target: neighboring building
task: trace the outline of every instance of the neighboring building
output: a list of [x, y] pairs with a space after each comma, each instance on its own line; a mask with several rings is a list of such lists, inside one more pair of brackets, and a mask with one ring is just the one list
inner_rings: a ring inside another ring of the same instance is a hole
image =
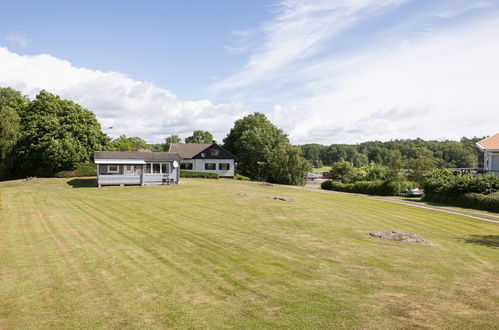
[[179, 183], [179, 165], [181, 158], [177, 153], [163, 152], [125, 152], [103, 151], [94, 151], [94, 161], [97, 166], [97, 182], [99, 187], [103, 185], [133, 185], [156, 184], [160, 183], [175, 184]]
[[499, 132], [498, 134], [482, 140], [477, 143], [477, 145], [484, 153], [484, 171], [499, 174]]
[[169, 152], [178, 153], [182, 159], [180, 163], [180, 170], [190, 170], [194, 171], [216, 173], [221, 177], [234, 177], [237, 158], [223, 147], [215, 143], [209, 144], [183, 143], [174, 143], [170, 145]]

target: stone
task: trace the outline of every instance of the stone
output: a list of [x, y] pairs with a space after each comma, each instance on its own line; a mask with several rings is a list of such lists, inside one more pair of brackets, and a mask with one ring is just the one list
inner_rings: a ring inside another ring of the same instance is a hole
[[294, 199], [287, 197], [274, 197], [272, 198], [276, 200], [287, 201], [291, 201]]
[[401, 242], [424, 242], [425, 240], [421, 236], [417, 234], [404, 232], [391, 231], [387, 231], [385, 232], [370, 232], [369, 235], [373, 237]]

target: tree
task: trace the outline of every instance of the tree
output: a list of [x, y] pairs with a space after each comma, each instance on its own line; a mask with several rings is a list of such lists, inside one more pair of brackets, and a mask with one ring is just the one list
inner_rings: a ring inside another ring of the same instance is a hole
[[126, 137], [125, 135], [121, 135], [120, 137], [112, 140], [106, 145], [105, 149], [109, 151], [130, 151], [142, 149], [150, 149], [150, 146], [142, 138], [138, 137]]
[[304, 185], [306, 180], [305, 173], [311, 169], [312, 167], [311, 163], [302, 157], [302, 152], [299, 147], [295, 147], [287, 143], [280, 143], [269, 156], [268, 160], [261, 166], [261, 175], [266, 178], [266, 181], [282, 184], [297, 185]]
[[432, 156], [431, 151], [425, 148], [420, 148], [416, 153], [416, 157], [408, 161], [407, 164], [408, 169], [413, 173], [417, 182], [421, 183], [423, 180], [425, 175], [433, 169], [435, 168], [435, 160]]
[[79, 163], [89, 160], [95, 150], [101, 150], [108, 140], [107, 136], [101, 131], [100, 125], [92, 112], [71, 101], [61, 99], [57, 96], [42, 90], [31, 103], [20, 111], [20, 122], [22, 133], [16, 146], [17, 166], [17, 175], [49, 175], [62, 170], [71, 170]]
[[188, 143], [213, 143], [213, 137], [211, 133], [207, 131], [197, 130], [195, 130], [192, 135], [186, 138], [185, 137], [185, 142]]
[[331, 174], [333, 175], [333, 179], [338, 179], [345, 183], [351, 182], [355, 173], [355, 169], [351, 163], [347, 161], [341, 161], [333, 163], [331, 170]]
[[242, 174], [250, 177], [254, 179], [286, 184], [302, 184], [306, 174], [306, 169], [310, 167], [309, 163], [304, 160], [299, 149], [293, 148], [290, 144], [286, 134], [270, 122], [263, 113], [254, 113], [237, 120], [227, 136], [224, 140], [224, 147], [238, 157], [238, 171]]
[[19, 112], [25, 107], [29, 100], [19, 92], [11, 88], [0, 88], [0, 178], [9, 178], [12, 174], [12, 169], [15, 163], [15, 159], [14, 150], [21, 133], [20, 128], [20, 121]]
[[169, 137], [165, 138], [165, 141], [164, 150], [167, 151], [169, 150], [171, 144], [176, 143], [181, 143], [181, 138], [177, 135], [170, 135]]

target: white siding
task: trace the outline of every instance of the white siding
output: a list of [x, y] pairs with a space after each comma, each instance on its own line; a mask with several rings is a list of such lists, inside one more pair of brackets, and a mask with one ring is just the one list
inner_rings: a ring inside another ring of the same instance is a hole
[[[184, 160], [180, 163], [193, 163], [193, 171], [203, 172], [216, 173], [221, 177], [233, 177], [235, 174], [235, 165], [233, 159], [193, 159], [189, 160]], [[205, 170], [205, 163], [216, 163], [216, 170]], [[228, 162], [229, 166], [229, 170], [219, 170], [219, 164]]]

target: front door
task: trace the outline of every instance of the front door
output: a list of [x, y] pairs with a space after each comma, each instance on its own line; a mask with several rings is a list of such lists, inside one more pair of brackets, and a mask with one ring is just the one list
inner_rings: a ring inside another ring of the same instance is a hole
[[125, 165], [124, 170], [124, 174], [127, 175], [133, 175], [134, 173], [134, 165]]

